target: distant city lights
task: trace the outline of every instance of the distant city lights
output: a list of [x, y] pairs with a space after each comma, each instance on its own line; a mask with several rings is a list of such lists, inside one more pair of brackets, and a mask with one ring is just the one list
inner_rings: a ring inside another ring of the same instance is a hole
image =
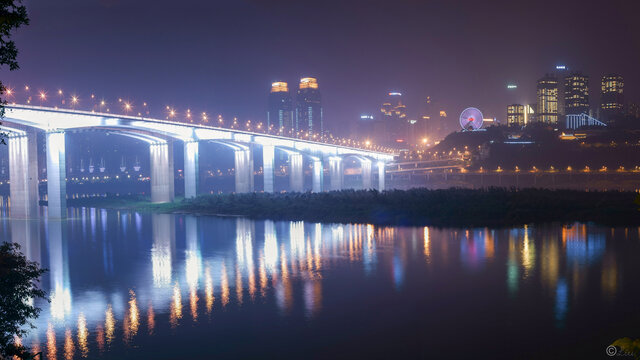
[[507, 89], [516, 89], [517, 87], [517, 85], [513, 84], [508, 84], [507, 87]]
[[564, 65], [557, 65], [556, 68], [556, 70], [566, 70], [566, 66]]

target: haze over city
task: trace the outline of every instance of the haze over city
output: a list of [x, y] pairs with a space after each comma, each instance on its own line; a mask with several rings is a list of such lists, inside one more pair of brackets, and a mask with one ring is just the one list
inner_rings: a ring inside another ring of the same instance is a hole
[[[363, 113], [378, 113], [387, 92], [403, 92], [409, 118], [418, 117], [424, 109], [424, 99], [429, 95], [437, 108], [446, 110], [453, 123], [464, 108], [471, 106], [481, 109], [486, 116], [506, 122], [506, 105], [513, 103], [535, 103], [535, 81], [560, 63], [591, 76], [592, 102], [597, 105], [599, 89], [598, 78], [606, 73], [619, 73], [625, 77], [625, 96], [631, 100], [640, 101], [640, 41], [637, 36], [640, 26], [634, 17], [638, 6], [631, 1], [594, 2], [542, 1], [523, 4], [506, 1], [492, 2], [402, 1], [210, 1], [71, 1], [61, 2], [28, 1], [31, 26], [16, 33], [21, 71], [7, 74], [4, 82], [17, 88], [26, 84], [52, 93], [60, 88], [86, 98], [91, 93], [110, 99], [127, 98], [136, 106], [146, 100], [155, 110], [170, 105], [182, 111], [189, 109], [266, 122], [267, 94], [273, 81], [288, 81], [293, 88], [302, 76], [317, 77], [322, 94], [325, 127], [338, 136], [350, 135], [344, 124], [355, 120]], [[518, 84], [518, 90], [506, 91], [508, 83]]]

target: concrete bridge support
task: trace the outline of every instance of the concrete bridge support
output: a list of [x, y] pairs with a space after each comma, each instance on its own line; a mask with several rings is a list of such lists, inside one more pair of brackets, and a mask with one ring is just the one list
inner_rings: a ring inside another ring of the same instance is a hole
[[303, 162], [303, 158], [302, 154], [296, 153], [289, 153], [290, 191], [293, 192], [302, 192], [304, 189]]
[[12, 219], [30, 219], [37, 218], [38, 214], [38, 204], [39, 200], [38, 191], [38, 172], [37, 149], [37, 138], [35, 132], [30, 132], [15, 135], [13, 134], [8, 138], [9, 155], [10, 193], [11, 205], [10, 210]]
[[253, 153], [250, 147], [240, 149], [235, 149], [235, 187], [236, 193], [246, 193], [254, 191], [254, 180], [253, 171], [254, 167], [253, 158]]
[[313, 159], [312, 192], [323, 192], [323, 186], [324, 170], [322, 161], [319, 159]]
[[47, 207], [48, 217], [54, 219], [61, 219], [66, 218], [66, 171], [65, 148], [65, 133], [62, 131], [50, 131], [46, 133], [47, 181], [47, 193], [48, 205]]
[[150, 144], [151, 196], [151, 201], [157, 203], [170, 202], [174, 200], [174, 174], [173, 151], [173, 144], [169, 141]]
[[263, 178], [264, 184], [263, 191], [266, 193], [274, 193], [274, 168], [275, 150], [275, 146], [271, 145], [263, 145], [262, 152], [263, 150]]
[[198, 196], [199, 182], [199, 142], [195, 140], [184, 141], [184, 170], [183, 174], [184, 178], [185, 194], [185, 198], [192, 198]]
[[344, 173], [343, 172], [343, 163], [342, 158], [333, 156], [329, 158], [329, 166], [330, 186], [330, 190], [335, 191], [342, 190], [343, 186]]
[[373, 188], [372, 185], [372, 164], [371, 160], [367, 159], [362, 159], [361, 162], [362, 187], [364, 190], [368, 190]]
[[381, 191], [385, 190], [385, 163], [381, 161], [380, 160], [377, 164], [378, 170], [378, 190]]

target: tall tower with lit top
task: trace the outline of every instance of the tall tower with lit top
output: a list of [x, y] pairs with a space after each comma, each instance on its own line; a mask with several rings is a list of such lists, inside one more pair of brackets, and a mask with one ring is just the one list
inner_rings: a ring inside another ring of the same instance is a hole
[[323, 117], [323, 113], [318, 83], [317, 79], [312, 77], [305, 77], [300, 80], [296, 104], [296, 122], [295, 127], [296, 131], [307, 129], [309, 137], [316, 135], [322, 137], [324, 130]]
[[601, 91], [600, 120], [601, 120], [607, 123], [613, 123], [624, 115], [624, 98], [623, 94], [624, 86], [624, 81], [621, 75], [613, 74], [607, 74], [602, 77], [601, 82]]
[[279, 81], [272, 83], [271, 89], [268, 100], [267, 125], [267, 129], [276, 128], [273, 130], [278, 131], [283, 128], [294, 128], [292, 99], [286, 82]]

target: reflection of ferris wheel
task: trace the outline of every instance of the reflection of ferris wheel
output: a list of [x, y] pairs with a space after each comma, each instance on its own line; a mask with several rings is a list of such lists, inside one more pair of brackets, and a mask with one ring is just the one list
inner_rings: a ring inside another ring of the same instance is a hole
[[476, 108], [471, 107], [464, 110], [463, 111], [460, 116], [460, 124], [463, 130], [477, 130], [481, 128], [483, 123], [483, 116], [480, 110]]

